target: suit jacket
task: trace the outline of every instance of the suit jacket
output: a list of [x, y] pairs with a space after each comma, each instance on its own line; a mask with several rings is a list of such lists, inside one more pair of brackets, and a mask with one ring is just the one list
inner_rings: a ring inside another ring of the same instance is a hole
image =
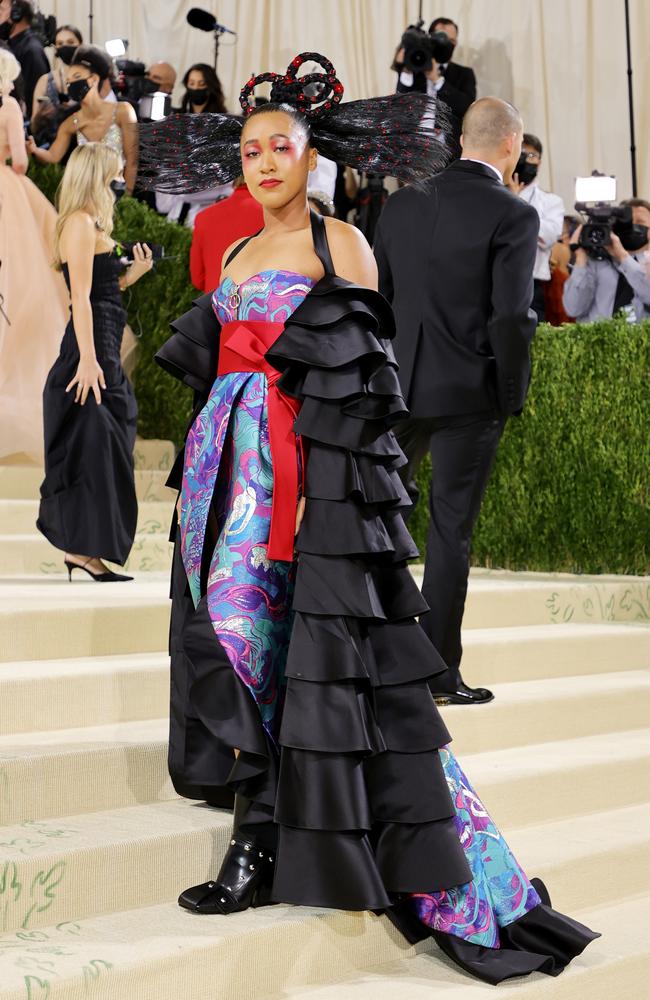
[[503, 186], [490, 168], [476, 162], [459, 160], [421, 186], [406, 186], [390, 197], [379, 220], [374, 249], [378, 265], [380, 290], [393, 305], [397, 330], [395, 348], [403, 393], [412, 417], [434, 417], [496, 410], [505, 415], [522, 411], [530, 376], [529, 346], [536, 330], [536, 314], [530, 309], [539, 222], [537, 212]]
[[219, 282], [223, 255], [228, 246], [239, 238], [252, 235], [264, 226], [262, 206], [250, 195], [246, 185], [234, 190], [231, 196], [199, 212], [195, 220], [190, 253], [190, 272], [193, 285], [202, 291], [211, 292], [216, 288]]
[[[470, 68], [449, 61], [444, 72], [445, 81], [438, 94], [438, 98], [446, 104], [458, 118], [462, 119], [469, 107], [476, 99], [476, 80], [474, 71]], [[413, 77], [413, 84], [408, 86], [400, 82], [398, 77], [397, 92], [408, 92], [412, 91], [427, 92], [427, 79], [424, 73], [415, 73]]]

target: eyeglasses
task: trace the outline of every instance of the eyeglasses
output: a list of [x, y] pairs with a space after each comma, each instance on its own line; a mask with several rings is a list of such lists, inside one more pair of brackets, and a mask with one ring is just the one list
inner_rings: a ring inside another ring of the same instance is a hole
[[524, 156], [526, 160], [532, 162], [539, 161], [541, 155], [536, 151], [526, 151], [522, 151], [522, 156]]

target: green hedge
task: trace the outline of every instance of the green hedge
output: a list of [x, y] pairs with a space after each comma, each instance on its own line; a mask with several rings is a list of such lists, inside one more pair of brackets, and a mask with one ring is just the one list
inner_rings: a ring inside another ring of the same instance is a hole
[[[648, 431], [648, 375], [650, 371], [650, 324], [630, 325], [620, 319], [586, 325], [541, 326], [534, 341], [532, 383], [524, 414], [508, 422], [474, 536], [472, 561], [477, 565], [544, 571], [650, 573], [650, 435]], [[169, 334], [169, 321], [186, 310], [196, 294], [188, 279], [189, 230], [167, 222], [139, 202], [125, 197], [117, 206], [115, 238], [161, 243], [174, 259], [163, 263], [125, 294], [130, 324], [141, 342], [135, 380], [140, 415], [138, 428], [143, 437], [162, 437], [181, 442], [191, 407], [190, 393], [153, 363], [153, 355]], [[428, 519], [426, 500], [431, 466], [424, 462], [418, 478], [423, 498], [409, 525], [423, 553]], [[52, 198], [61, 174], [59, 167], [32, 167], [29, 174], [48, 196]]]
[[[523, 415], [508, 421], [474, 535], [471, 561], [477, 565], [523, 570], [647, 574], [650, 570], [650, 439], [648, 415], [648, 376], [650, 372], [650, 324], [628, 325], [622, 318], [590, 324], [539, 328], [533, 346], [533, 371], [530, 391]], [[423, 502], [414, 515], [413, 533], [423, 553], [429, 512]], [[428, 463], [420, 469], [419, 485], [426, 496], [431, 470]]]

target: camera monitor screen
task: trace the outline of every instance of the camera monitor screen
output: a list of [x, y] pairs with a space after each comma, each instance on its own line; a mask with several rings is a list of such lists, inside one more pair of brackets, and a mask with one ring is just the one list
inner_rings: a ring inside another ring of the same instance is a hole
[[612, 202], [616, 200], [616, 177], [607, 175], [590, 175], [592, 176], [577, 177], [575, 184], [575, 197], [577, 202], [585, 203], [608, 202]]

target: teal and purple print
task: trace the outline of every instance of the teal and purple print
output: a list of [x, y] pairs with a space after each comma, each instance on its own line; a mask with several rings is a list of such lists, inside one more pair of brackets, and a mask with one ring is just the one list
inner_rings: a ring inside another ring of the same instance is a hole
[[[266, 374], [259, 371], [241, 371], [217, 377], [206, 404], [195, 420], [187, 439], [181, 500], [181, 553], [195, 607], [201, 598], [201, 567], [209, 516], [215, 517], [217, 538], [208, 572], [206, 590], [207, 606], [215, 632], [235, 671], [255, 699], [266, 731], [275, 738], [275, 722], [291, 628], [291, 605], [295, 572], [293, 563], [268, 559], [267, 554], [271, 520], [274, 478], [269, 440]], [[310, 278], [285, 272], [264, 272], [237, 286], [227, 278], [213, 294], [213, 306], [221, 325], [236, 319], [282, 323], [296, 309], [314, 283]]]
[[447, 890], [424, 894], [413, 894], [413, 902], [417, 915], [426, 925], [438, 931], [455, 935], [473, 943], [490, 948], [500, 948], [499, 929], [515, 921], [540, 903], [540, 899], [449, 748], [440, 750], [444, 771], [456, 811], [455, 822], [458, 835], [474, 877], [470, 883]]

